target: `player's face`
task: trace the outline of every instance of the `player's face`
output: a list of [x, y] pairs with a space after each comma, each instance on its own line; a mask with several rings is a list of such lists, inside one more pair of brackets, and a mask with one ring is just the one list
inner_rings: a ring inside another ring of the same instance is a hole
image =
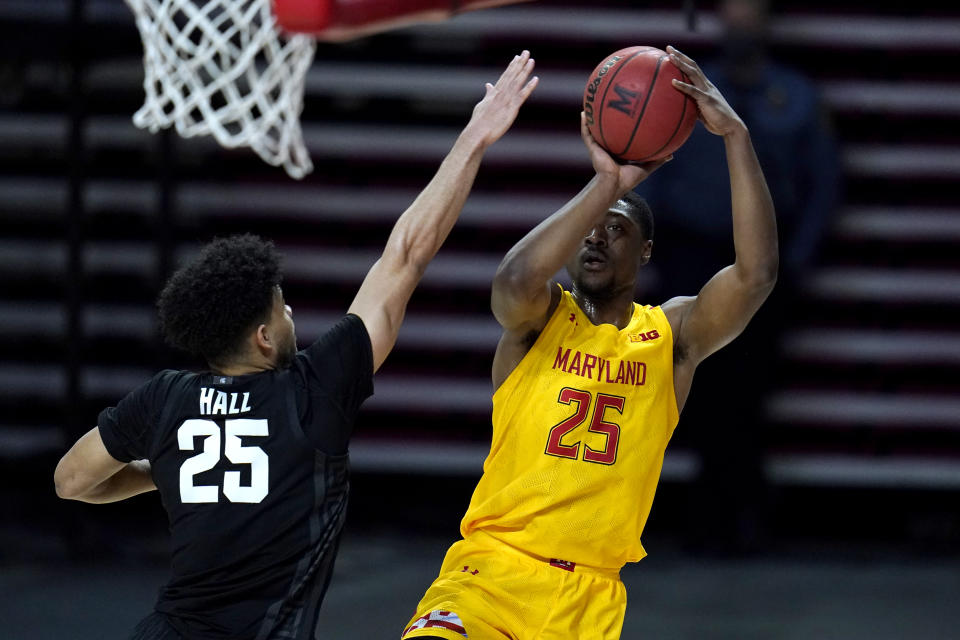
[[643, 238], [642, 232], [636, 222], [622, 211], [611, 209], [602, 221], [592, 228], [567, 264], [567, 270], [577, 288], [585, 293], [600, 297], [609, 297], [621, 292], [624, 288], [633, 289], [639, 267], [647, 261], [651, 243]]
[[290, 306], [285, 303], [281, 289], [277, 287], [274, 298], [274, 303], [269, 326], [275, 337], [277, 344], [277, 368], [286, 368], [291, 364], [296, 352], [296, 344], [295, 327]]

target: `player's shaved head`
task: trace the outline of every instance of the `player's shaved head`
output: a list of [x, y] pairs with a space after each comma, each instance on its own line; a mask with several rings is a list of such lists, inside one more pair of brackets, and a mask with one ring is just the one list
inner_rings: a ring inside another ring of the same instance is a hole
[[280, 258], [272, 242], [247, 234], [216, 239], [204, 247], [199, 256], [176, 272], [168, 281], [158, 300], [159, 322], [165, 338], [171, 345], [203, 358], [209, 363], [223, 364], [243, 355], [245, 339], [249, 331], [269, 319], [277, 289], [281, 281]]
[[611, 210], [622, 212], [632, 219], [639, 227], [643, 235], [644, 240], [652, 240], [654, 233], [654, 222], [652, 210], [646, 200], [634, 192], [630, 190], [616, 202], [611, 208]]

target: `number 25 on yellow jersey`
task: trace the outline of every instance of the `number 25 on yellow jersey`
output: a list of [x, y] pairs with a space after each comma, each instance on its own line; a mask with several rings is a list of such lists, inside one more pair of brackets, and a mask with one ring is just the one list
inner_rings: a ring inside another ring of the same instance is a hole
[[580, 441], [564, 444], [562, 440], [564, 436], [585, 422], [593, 407], [591, 422], [588, 431], [605, 435], [605, 445], [602, 450], [596, 450], [584, 444], [582, 457], [584, 461], [608, 465], [615, 464], [620, 430], [620, 425], [605, 421], [605, 414], [609, 408], [623, 415], [625, 398], [597, 392], [595, 404], [592, 394], [588, 391], [565, 387], [560, 391], [558, 402], [565, 405], [577, 404], [575, 413], [550, 429], [545, 451], [547, 455], [575, 459], [580, 457]]

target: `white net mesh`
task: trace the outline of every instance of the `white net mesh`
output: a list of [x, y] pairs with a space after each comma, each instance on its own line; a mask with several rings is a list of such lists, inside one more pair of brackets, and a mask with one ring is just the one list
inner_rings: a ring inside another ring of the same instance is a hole
[[288, 36], [279, 31], [270, 8], [270, 0], [125, 0], [133, 11], [144, 46], [145, 103], [133, 118], [135, 125], [153, 132], [173, 125], [182, 137], [211, 135], [222, 145], [229, 148], [249, 146], [266, 162], [284, 168], [293, 178], [301, 178], [312, 170], [312, 164], [304, 144], [299, 119], [302, 110], [305, 76], [315, 53], [315, 40], [305, 35]]

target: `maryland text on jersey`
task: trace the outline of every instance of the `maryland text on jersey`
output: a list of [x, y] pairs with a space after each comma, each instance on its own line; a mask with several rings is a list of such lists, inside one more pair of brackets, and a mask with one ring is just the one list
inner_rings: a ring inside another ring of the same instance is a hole
[[626, 361], [618, 359], [605, 359], [594, 354], [582, 352], [578, 350], [567, 348], [561, 345], [558, 349], [552, 368], [585, 378], [612, 384], [622, 384], [630, 386], [643, 386], [646, 381], [646, 363], [639, 361]]

